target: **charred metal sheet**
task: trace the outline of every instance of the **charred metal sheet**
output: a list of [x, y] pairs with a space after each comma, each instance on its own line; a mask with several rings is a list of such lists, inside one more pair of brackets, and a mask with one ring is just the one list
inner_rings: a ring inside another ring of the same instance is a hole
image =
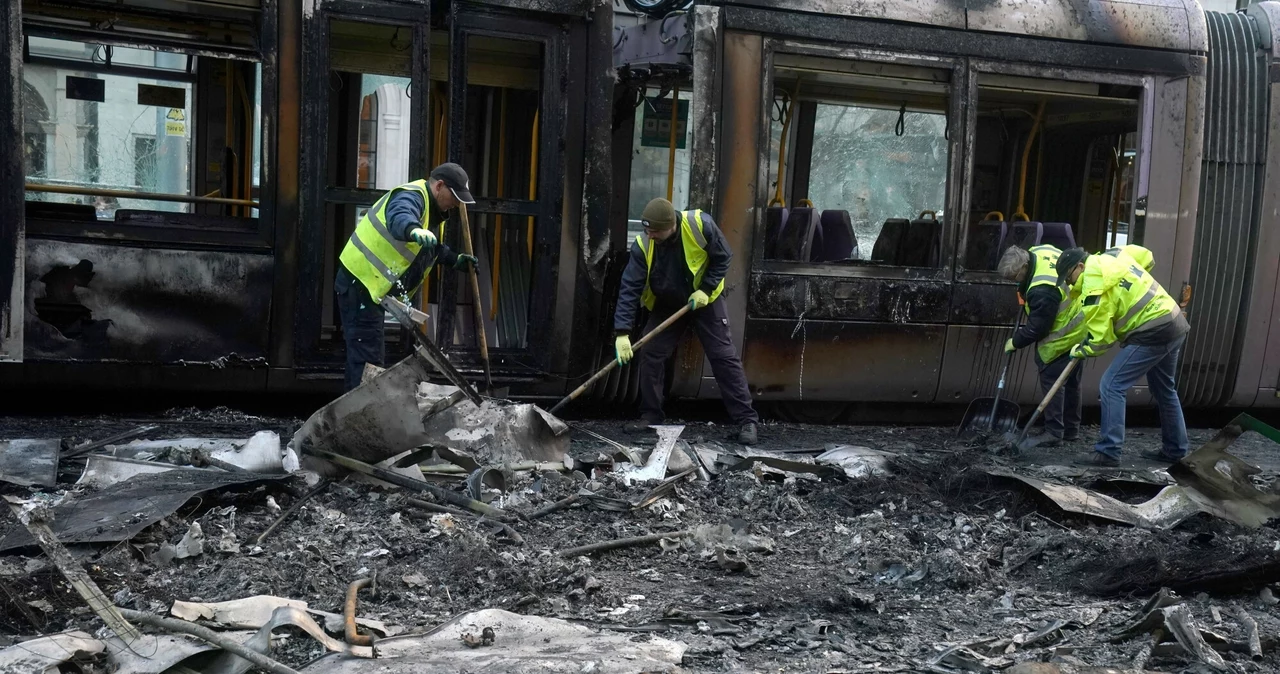
[[[5, 214], [0, 220], [0, 361], [21, 361], [23, 357], [23, 324], [19, 314], [23, 296], [24, 196], [24, 144], [20, 142], [5, 142], [0, 151], [0, 212]], [[0, 63], [4, 64], [5, 85], [0, 87], [0, 134], [7, 139], [23, 139], [22, 70], [22, 8], [20, 2], [8, 2], [0, 12]]]
[[612, 100], [615, 76], [611, 63], [610, 52], [613, 36], [613, 13], [611, 0], [594, 0], [591, 21], [587, 31], [586, 56], [588, 65], [585, 81], [586, 93], [583, 102], [590, 101], [591, 105], [586, 105], [586, 132], [582, 188], [585, 237], [583, 256], [590, 285], [597, 293], [602, 289], [611, 243], [609, 224], [613, 181], [611, 107], [603, 103]]
[[[593, 11], [598, 11], [598, 0], [469, 0], [471, 3], [496, 7], [501, 7], [524, 11], [539, 12], [585, 17]], [[610, 4], [610, 15], [612, 13]]]
[[962, 30], [994, 32], [1045, 38], [1190, 51], [1206, 51], [1207, 35], [1202, 12], [1193, 0], [1146, 0], [1139, 2], [1124, 0], [982, 0], [903, 0], [892, 2], [881, 0], [712, 0], [712, 4], [730, 4], [807, 13], [896, 21]]
[[914, 325], [784, 319], [750, 319], [746, 328], [747, 341], [743, 362], [752, 393], [757, 400], [792, 400], [933, 401], [941, 365], [946, 327], [941, 325]]
[[[945, 357], [941, 368], [936, 401], [946, 403], [967, 403], [975, 398], [993, 396], [1005, 357], [1002, 345], [1012, 334], [1012, 320], [1007, 327], [948, 326], [945, 347]], [[1008, 372], [1005, 390], [1000, 396], [1021, 404], [1038, 404], [1038, 382], [1037, 370], [1032, 349], [1024, 349], [1015, 353]]]
[[29, 360], [84, 360], [227, 365], [228, 361], [265, 363], [273, 265], [271, 256], [242, 253], [140, 248], [31, 239], [26, 252], [25, 356]]
[[[1245, 340], [1241, 373], [1253, 372], [1257, 376], [1256, 385], [1251, 380], [1247, 391], [1243, 375], [1237, 387], [1237, 397], [1230, 404], [1245, 407], [1256, 405], [1277, 406], [1280, 402], [1274, 389], [1280, 378], [1280, 334], [1269, 328], [1280, 314], [1280, 295], [1277, 291], [1277, 268], [1280, 264], [1280, 230], [1274, 227], [1263, 227], [1260, 233], [1250, 314], [1259, 318], [1251, 326]], [[1257, 23], [1264, 47], [1271, 54], [1269, 86], [1266, 95], [1272, 112], [1269, 116], [1268, 139], [1264, 170], [1267, 177], [1280, 175], [1280, 136], [1280, 116], [1274, 113], [1280, 109], [1280, 80], [1277, 76], [1276, 54], [1280, 54], [1280, 2], [1264, 2], [1250, 6], [1249, 13]], [[1280, 219], [1280, 190], [1268, 189], [1263, 191], [1259, 209], [1265, 221], [1274, 222]]]
[[982, 283], [956, 283], [952, 293], [951, 308], [948, 322], [954, 324], [998, 325], [1003, 326], [1013, 324], [1018, 309], [1016, 287], [1010, 283]]
[[[214, 470], [178, 469], [162, 473], [139, 475], [87, 496], [66, 499], [53, 509], [54, 521], [52, 529], [63, 544], [116, 542], [130, 539], [147, 527], [174, 512], [190, 499], [204, 492], [279, 478], [251, 473], [233, 473]], [[14, 526], [0, 543], [0, 552], [35, 545], [34, 541], [24, 526]]]
[[61, 442], [58, 437], [48, 439], [22, 439], [0, 440], [0, 481], [25, 486], [55, 487]]
[[822, 16], [765, 10], [754, 7], [726, 6], [725, 11], [725, 28], [732, 30], [741, 30], [840, 43], [862, 45], [911, 53], [968, 56], [996, 60], [1016, 59], [1028, 63], [1133, 72], [1181, 74], [1203, 74], [1203, 63], [1185, 52], [1149, 49], [1126, 45], [1094, 44], [1072, 41], [1056, 41], [1049, 47], [1042, 39], [1017, 35], [957, 30], [838, 16]]
[[947, 320], [950, 292], [949, 284], [939, 282], [887, 279], [778, 274], [759, 272], [752, 275], [749, 316], [753, 318], [794, 318], [875, 321], [887, 323], [941, 323]]

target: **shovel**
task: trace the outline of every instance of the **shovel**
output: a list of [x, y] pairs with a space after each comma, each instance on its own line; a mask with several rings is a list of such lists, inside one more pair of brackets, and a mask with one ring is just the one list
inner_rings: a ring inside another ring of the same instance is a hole
[[[567, 404], [580, 396], [599, 380], [619, 364], [615, 358], [602, 368], [594, 375], [571, 393], [562, 399], [553, 407], [549, 410], [550, 414], [554, 415]], [[666, 329], [690, 311], [690, 306], [686, 304], [651, 331], [638, 340], [633, 346], [633, 351], [637, 351], [652, 338]]]
[[[968, 408], [959, 428], [957, 436], [968, 437], [998, 432], [1008, 434], [1016, 430], [1020, 411], [1019, 405], [1010, 400], [1001, 398], [1005, 385], [1008, 371], [1014, 354], [1010, 352], [1005, 360], [994, 397], [983, 397], [974, 399]], [[1021, 324], [1023, 313], [1020, 302], [1014, 328], [1015, 333]]]
[[1080, 359], [1072, 358], [1031, 416], [1022, 430], [1011, 444], [1009, 449], [1019, 452], [1029, 430], [1050, 402], [1067, 380], [1074, 369], [1079, 364]]

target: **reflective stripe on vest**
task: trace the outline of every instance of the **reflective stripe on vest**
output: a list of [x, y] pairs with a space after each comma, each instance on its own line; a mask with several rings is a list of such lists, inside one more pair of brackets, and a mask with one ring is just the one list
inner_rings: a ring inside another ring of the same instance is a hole
[[[1044, 285], [1057, 287], [1063, 298], [1058, 306], [1051, 331], [1036, 344], [1038, 356], [1043, 363], [1052, 362], [1070, 350], [1072, 346], [1082, 341], [1084, 332], [1084, 319], [1080, 299], [1071, 297], [1069, 290], [1060, 285], [1056, 270], [1056, 265], [1062, 250], [1050, 245], [1040, 245], [1028, 249], [1034, 255], [1035, 273], [1028, 288]], [[1053, 270], [1053, 273], [1038, 273], [1044, 269]], [[1029, 316], [1031, 306], [1027, 305], [1025, 309]]]
[[[400, 185], [387, 192], [370, 207], [360, 219], [340, 256], [341, 263], [352, 275], [364, 285], [374, 302], [380, 302], [411, 266], [421, 248], [417, 243], [401, 241], [393, 237], [386, 226], [386, 209], [392, 197], [398, 192], [406, 190], [413, 191], [421, 196], [424, 204], [421, 227], [428, 228], [431, 209], [426, 179]], [[422, 279], [417, 279], [410, 291], [415, 290]]]
[[[707, 243], [703, 229], [702, 210], [682, 211], [680, 223], [682, 245], [688, 267], [693, 277], [693, 286], [696, 291], [700, 287], [709, 259], [706, 249]], [[642, 235], [637, 235], [636, 242], [645, 253], [646, 267], [646, 276], [645, 285], [641, 298], [642, 304], [647, 310], [652, 310], [656, 304], [656, 298], [649, 286], [649, 275], [652, 267], [654, 252], [654, 241]], [[709, 301], [715, 301], [723, 291], [724, 283], [723, 278], [709, 296]], [[690, 216], [692, 212], [696, 228], [690, 225]]]

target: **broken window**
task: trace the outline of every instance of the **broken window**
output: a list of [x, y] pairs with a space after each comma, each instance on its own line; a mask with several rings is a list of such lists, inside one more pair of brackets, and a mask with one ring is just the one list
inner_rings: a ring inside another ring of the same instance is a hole
[[1128, 85], [1031, 78], [979, 73], [978, 116], [973, 155], [970, 209], [966, 215], [967, 241], [961, 264], [966, 271], [994, 271], [1002, 252], [1009, 247], [1050, 244], [1063, 249], [1080, 245], [1090, 251], [1140, 240], [1131, 228], [1138, 205], [1135, 200], [1139, 164], [1137, 133], [1141, 87]]
[[875, 266], [940, 267], [949, 163], [948, 116], [950, 72], [942, 70], [780, 54], [775, 57], [774, 99], [769, 162], [770, 198], [766, 212], [765, 259]]
[[[249, 216], [258, 183], [254, 158], [260, 155], [261, 137], [257, 114], [260, 67], [249, 64], [164, 50], [117, 46], [42, 36], [29, 36], [22, 81], [29, 101], [25, 108], [24, 141], [26, 152], [27, 201], [36, 204], [36, 217], [78, 215], [112, 221], [120, 209]], [[233, 198], [242, 204], [218, 204], [201, 198]]]

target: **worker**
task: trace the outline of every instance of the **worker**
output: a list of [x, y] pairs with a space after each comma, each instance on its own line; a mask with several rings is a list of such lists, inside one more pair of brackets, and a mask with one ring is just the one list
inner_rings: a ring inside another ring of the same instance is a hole
[[[1056, 267], [1061, 251], [1052, 245], [1038, 245], [1027, 250], [1017, 246], [1009, 247], [999, 260], [998, 271], [1006, 279], [1017, 282], [1027, 319], [1004, 344], [1006, 354], [1035, 344], [1035, 356], [1042, 392], [1046, 395], [1070, 362], [1070, 349], [1082, 340], [1085, 329], [1079, 298], [1070, 298], [1066, 287], [1059, 285]], [[1078, 439], [1081, 420], [1081, 369], [1076, 367], [1044, 409], [1044, 433], [1026, 440], [1020, 449], [1027, 449], [1034, 446], [1055, 447]]]
[[691, 323], [707, 356], [731, 421], [738, 426], [737, 440], [744, 445], [756, 443], [758, 416], [753, 407], [744, 370], [731, 340], [727, 307], [720, 299], [732, 255], [725, 238], [710, 216], [700, 210], [677, 212], [669, 200], [660, 198], [649, 201], [642, 213], [643, 233], [631, 244], [629, 262], [623, 273], [614, 319], [616, 359], [623, 366], [633, 358], [633, 348], [629, 337], [640, 304], [651, 312], [645, 330], [648, 334], [685, 304], [693, 310], [664, 331], [651, 338], [640, 357], [639, 381], [641, 400], [640, 419], [626, 426], [631, 433], [645, 430], [662, 422], [666, 363], [685, 330]]
[[1101, 413], [1100, 435], [1088, 464], [1107, 467], [1119, 466], [1124, 437], [1126, 392], [1144, 376], [1158, 407], [1162, 432], [1162, 448], [1141, 453], [1144, 458], [1173, 463], [1188, 453], [1188, 441], [1183, 414], [1175, 383], [1179, 355], [1190, 327], [1178, 304], [1130, 254], [1141, 254], [1137, 251], [1090, 255], [1079, 247], [1062, 252], [1056, 265], [1060, 282], [1068, 284], [1080, 300], [1086, 328], [1085, 340], [1071, 349], [1071, 358], [1080, 359], [1101, 356], [1118, 343], [1123, 348], [1103, 375], [1100, 385]]
[[345, 391], [358, 387], [366, 362], [382, 366], [385, 357], [384, 334], [384, 312], [380, 302], [388, 295], [406, 297], [412, 294], [437, 262], [466, 272], [478, 261], [474, 256], [455, 253], [438, 240], [449, 211], [461, 203], [474, 203], [466, 172], [456, 163], [446, 163], [434, 168], [428, 179], [414, 181], [395, 187], [381, 197], [360, 219], [341, 253], [335, 288], [346, 348]]

